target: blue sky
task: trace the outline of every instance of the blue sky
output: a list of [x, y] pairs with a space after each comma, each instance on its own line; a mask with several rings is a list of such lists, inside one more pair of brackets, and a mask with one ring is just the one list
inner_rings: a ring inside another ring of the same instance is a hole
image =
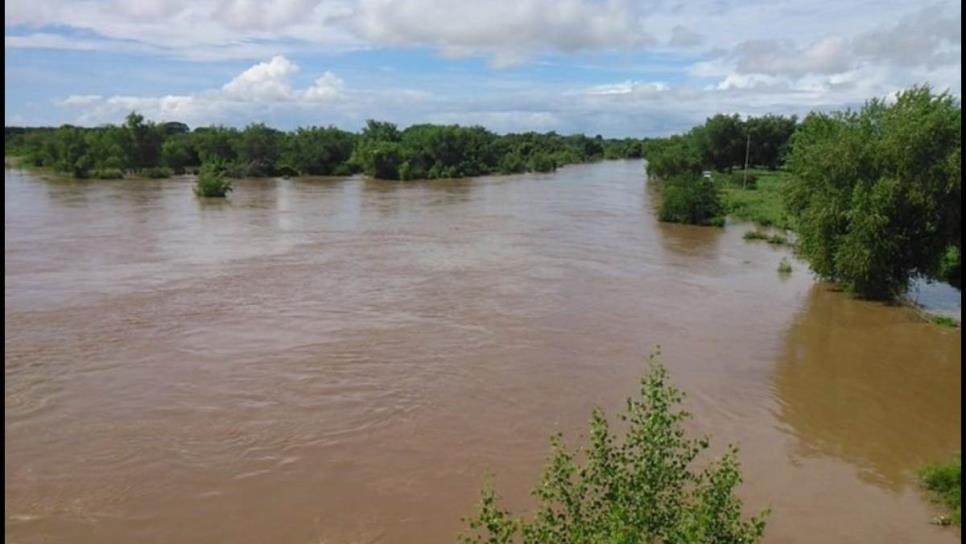
[[881, 1], [769, 1], [491, 0], [482, 3], [445, 0], [164, 0], [133, 2], [115, 0], [17, 0], [5, 3], [5, 125], [116, 124], [132, 109], [158, 121], [178, 120], [192, 125], [266, 123], [283, 129], [328, 123], [355, 131], [370, 117], [405, 125], [421, 122], [480, 124], [497, 131], [550, 130], [619, 136], [661, 135], [684, 130], [716, 112], [797, 114], [858, 105], [870, 97], [885, 97], [919, 82], [961, 96], [961, 9], [956, 2], [920, 3]]

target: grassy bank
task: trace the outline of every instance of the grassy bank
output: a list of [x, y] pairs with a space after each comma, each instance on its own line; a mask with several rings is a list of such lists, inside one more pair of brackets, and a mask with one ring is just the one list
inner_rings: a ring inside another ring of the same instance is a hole
[[743, 172], [737, 171], [730, 175], [717, 173], [712, 176], [721, 189], [722, 201], [727, 214], [739, 219], [753, 222], [762, 226], [793, 230], [791, 218], [785, 211], [782, 201], [782, 191], [791, 174], [781, 170], [770, 171], [765, 169], [749, 169], [749, 183], [743, 188]]
[[961, 526], [961, 457], [952, 462], [945, 464], [930, 465], [921, 470], [920, 474], [922, 485], [932, 493], [935, 499], [946, 511], [935, 519], [936, 523], [944, 525], [954, 525]]

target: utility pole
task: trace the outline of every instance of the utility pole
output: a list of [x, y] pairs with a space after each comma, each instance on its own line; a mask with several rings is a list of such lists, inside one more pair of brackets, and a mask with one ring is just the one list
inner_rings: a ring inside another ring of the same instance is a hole
[[748, 166], [750, 151], [750, 131], [747, 136], [746, 152], [745, 165], [745, 169], [743, 183], [743, 189], [746, 189], [748, 173]]

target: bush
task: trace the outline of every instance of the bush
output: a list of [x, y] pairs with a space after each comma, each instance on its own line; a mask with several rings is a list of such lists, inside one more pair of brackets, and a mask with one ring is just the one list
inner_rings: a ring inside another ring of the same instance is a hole
[[528, 170], [535, 172], [542, 172], [542, 173], [555, 171], [557, 167], [556, 161], [550, 156], [546, 154], [540, 153], [532, 156], [528, 162]]
[[194, 191], [197, 196], [206, 197], [225, 197], [227, 193], [233, 190], [231, 182], [225, 178], [225, 165], [217, 161], [205, 163], [201, 168]]
[[157, 179], [167, 178], [171, 177], [172, 173], [172, 169], [165, 167], [150, 167], [142, 170], [141, 175], [146, 178]]
[[478, 514], [468, 521], [471, 534], [460, 536], [463, 543], [642, 543], [665, 542], [690, 543], [759, 543], [764, 530], [764, 513], [746, 520], [742, 516], [742, 502], [734, 493], [741, 480], [736, 448], [730, 447], [725, 455], [699, 471], [692, 467], [697, 456], [709, 446], [708, 438], [694, 439], [686, 438], [683, 423], [690, 416], [677, 408], [684, 395], [669, 382], [668, 373], [652, 354], [650, 372], [642, 378], [639, 398], [628, 399], [625, 411], [619, 418], [628, 426], [623, 438], [612, 434], [607, 420], [599, 409], [592, 413], [589, 446], [575, 452], [566, 451], [559, 433], [551, 439], [552, 452], [541, 483], [533, 493], [540, 503], [533, 519], [514, 517], [512, 513], [500, 507], [498, 497], [489, 485], [485, 485]]
[[939, 266], [938, 277], [953, 286], [959, 288], [961, 287], [961, 251], [959, 247], [953, 245], [948, 247]]
[[97, 179], [108, 180], [117, 179], [121, 179], [124, 177], [122, 172], [118, 169], [105, 168], [92, 171], [92, 177]]
[[935, 519], [939, 524], [946, 525], [952, 524], [961, 525], [961, 490], [962, 486], [961, 469], [961, 457], [948, 464], [929, 465], [920, 471], [921, 482], [924, 487], [934, 493], [937, 500], [949, 511]]
[[723, 218], [724, 210], [717, 189], [711, 181], [699, 176], [676, 176], [662, 183], [663, 197], [659, 212], [659, 220], [666, 222], [672, 222], [699, 225], [707, 225], [720, 226], [724, 223]]

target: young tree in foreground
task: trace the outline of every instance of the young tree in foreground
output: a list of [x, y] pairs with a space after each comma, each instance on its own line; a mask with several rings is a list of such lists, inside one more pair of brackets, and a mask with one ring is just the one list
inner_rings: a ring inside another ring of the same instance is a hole
[[746, 520], [742, 515], [742, 502], [734, 494], [741, 477], [734, 446], [725, 455], [702, 470], [691, 467], [699, 453], [708, 448], [708, 438], [692, 439], [685, 436], [683, 424], [690, 414], [677, 408], [684, 395], [670, 383], [668, 374], [654, 354], [650, 359], [650, 372], [642, 378], [639, 398], [628, 399], [625, 412], [619, 417], [628, 426], [623, 438], [612, 434], [606, 418], [598, 409], [592, 414], [589, 446], [575, 453], [565, 450], [559, 433], [551, 439], [552, 452], [541, 483], [533, 492], [539, 503], [533, 518], [517, 517], [499, 506], [498, 498], [489, 484], [483, 489], [479, 512], [468, 521], [471, 534], [460, 536], [463, 543], [593, 544], [679, 543], [684, 544], [731, 544], [759, 542], [763, 533], [765, 512]]

